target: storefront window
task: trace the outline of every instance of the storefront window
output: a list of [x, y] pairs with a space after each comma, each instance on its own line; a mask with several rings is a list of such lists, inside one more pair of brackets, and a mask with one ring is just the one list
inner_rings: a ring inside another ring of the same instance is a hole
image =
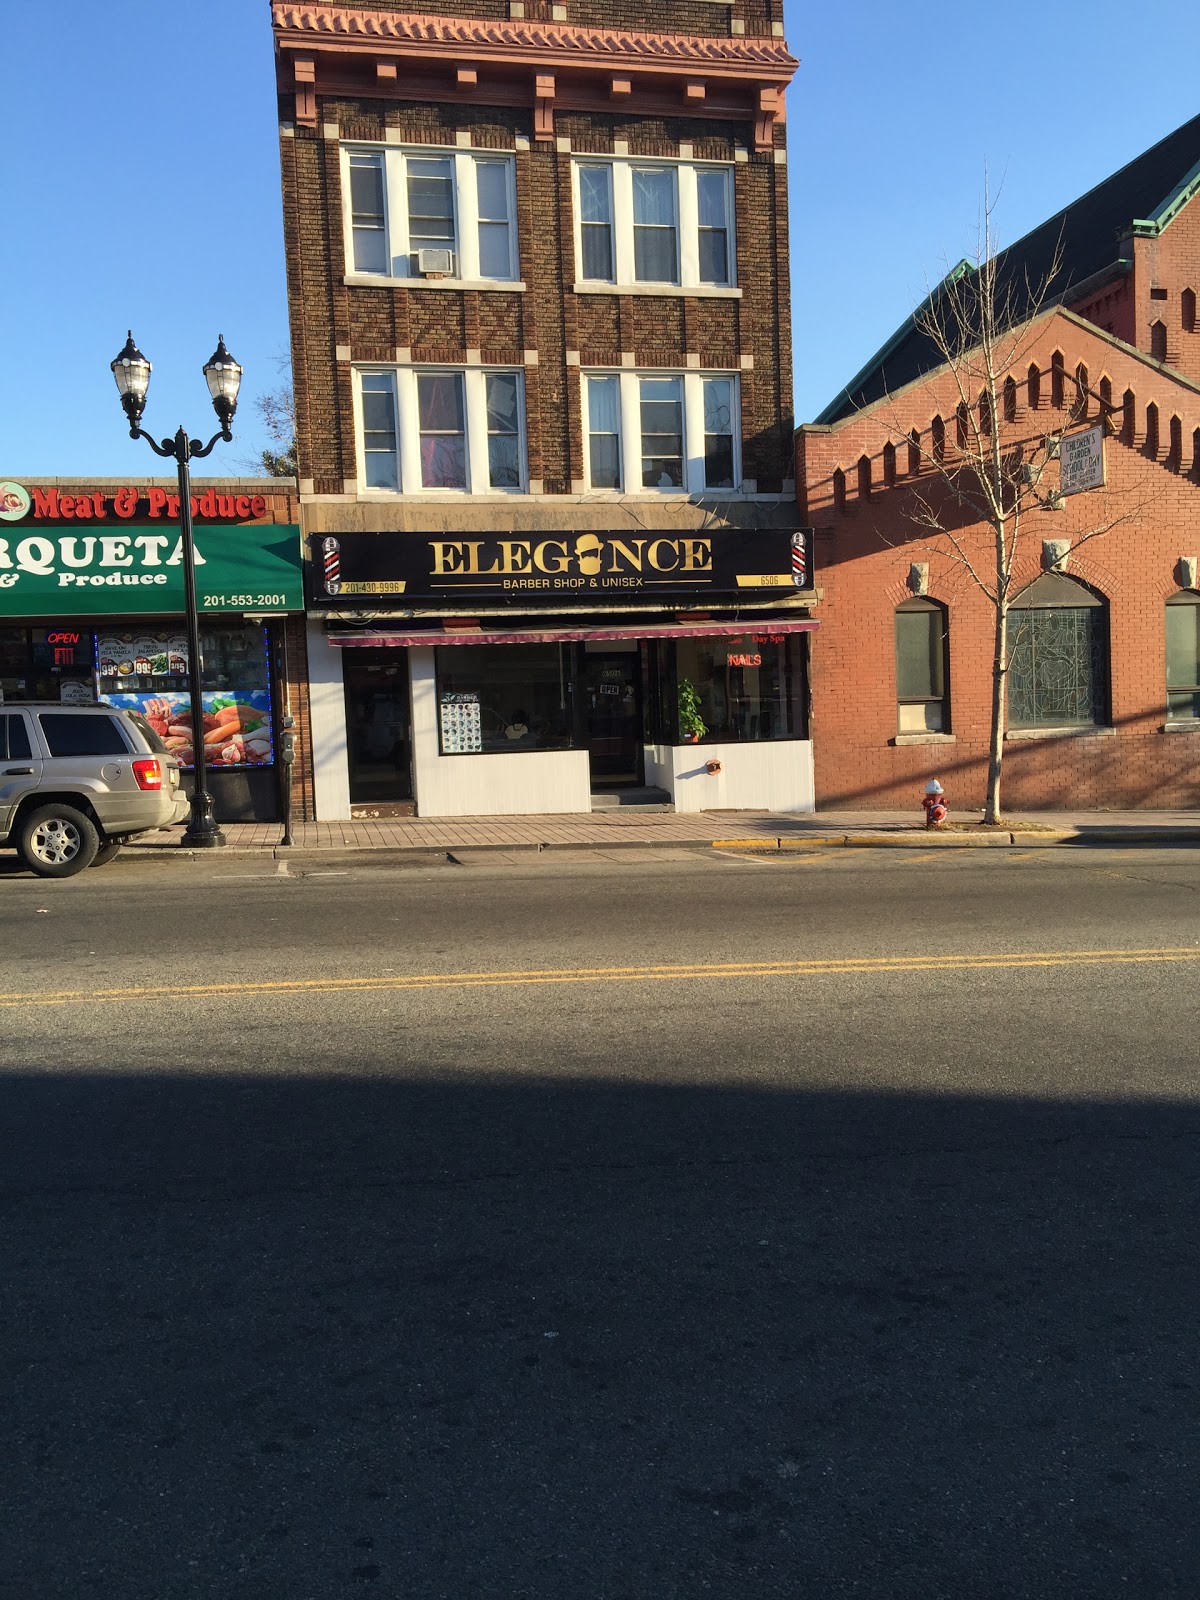
[[[259, 623], [211, 623], [200, 628], [205, 757], [216, 767], [256, 767], [273, 765], [273, 734], [266, 631]], [[124, 627], [108, 628], [95, 636], [99, 698], [107, 703], [141, 712], [167, 747], [186, 766], [194, 765], [194, 742], [188, 680], [188, 643], [176, 622], [170, 630]]]
[[572, 749], [573, 745], [570, 687], [571, 666], [560, 645], [479, 646], [438, 647], [436, 659], [440, 747], [442, 755]]
[[711, 742], [760, 741], [805, 737], [805, 715], [802, 642], [793, 636], [762, 631], [735, 636], [680, 639], [674, 643], [674, 672], [660, 675], [660, 721], [671, 742], [685, 742], [693, 737]]

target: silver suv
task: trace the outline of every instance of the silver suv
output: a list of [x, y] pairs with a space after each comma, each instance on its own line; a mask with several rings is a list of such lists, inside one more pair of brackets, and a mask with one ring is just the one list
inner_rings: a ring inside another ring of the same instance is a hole
[[32, 703], [0, 705], [0, 845], [16, 849], [26, 867], [43, 877], [66, 877], [113, 859], [125, 838], [183, 820], [190, 808], [180, 785], [180, 765], [140, 714], [103, 705]]

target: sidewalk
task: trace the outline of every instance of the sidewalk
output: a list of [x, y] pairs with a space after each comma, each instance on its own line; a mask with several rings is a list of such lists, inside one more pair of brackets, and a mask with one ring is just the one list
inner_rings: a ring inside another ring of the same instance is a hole
[[[280, 847], [281, 825], [274, 823], [222, 823], [228, 848], [286, 855], [312, 851], [389, 849], [440, 852], [459, 849], [536, 850], [572, 848], [606, 849], [644, 846], [701, 848], [719, 846], [757, 851], [818, 847], [923, 847], [942, 848], [1062, 845], [1084, 843], [1200, 843], [1200, 811], [1037, 812], [1007, 817], [1003, 829], [982, 830], [977, 813], [951, 813], [949, 832], [926, 831], [921, 817], [912, 813], [828, 811], [802, 816], [752, 812], [682, 814], [663, 811], [616, 808], [589, 814], [511, 817], [361, 819], [294, 824], [292, 847]], [[137, 837], [130, 850], [180, 850], [182, 826]]]

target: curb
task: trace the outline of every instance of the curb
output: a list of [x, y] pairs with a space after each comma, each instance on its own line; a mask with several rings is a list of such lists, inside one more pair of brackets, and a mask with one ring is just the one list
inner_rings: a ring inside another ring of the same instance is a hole
[[1056, 847], [1098, 844], [1200, 843], [1200, 827], [1160, 828], [1098, 828], [1083, 830], [1001, 830], [993, 835], [943, 834], [931, 832], [838, 834], [756, 840], [736, 839], [712, 841], [712, 849], [740, 850], [747, 853], [778, 853], [822, 847], [862, 849], [883, 848], [924, 848], [945, 849], [968, 848]]

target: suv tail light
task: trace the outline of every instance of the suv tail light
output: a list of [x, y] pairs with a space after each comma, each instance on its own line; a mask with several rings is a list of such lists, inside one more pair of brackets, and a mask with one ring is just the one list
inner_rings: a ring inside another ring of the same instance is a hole
[[143, 758], [134, 760], [132, 768], [139, 789], [147, 791], [161, 790], [163, 781], [161, 764], [157, 758]]

